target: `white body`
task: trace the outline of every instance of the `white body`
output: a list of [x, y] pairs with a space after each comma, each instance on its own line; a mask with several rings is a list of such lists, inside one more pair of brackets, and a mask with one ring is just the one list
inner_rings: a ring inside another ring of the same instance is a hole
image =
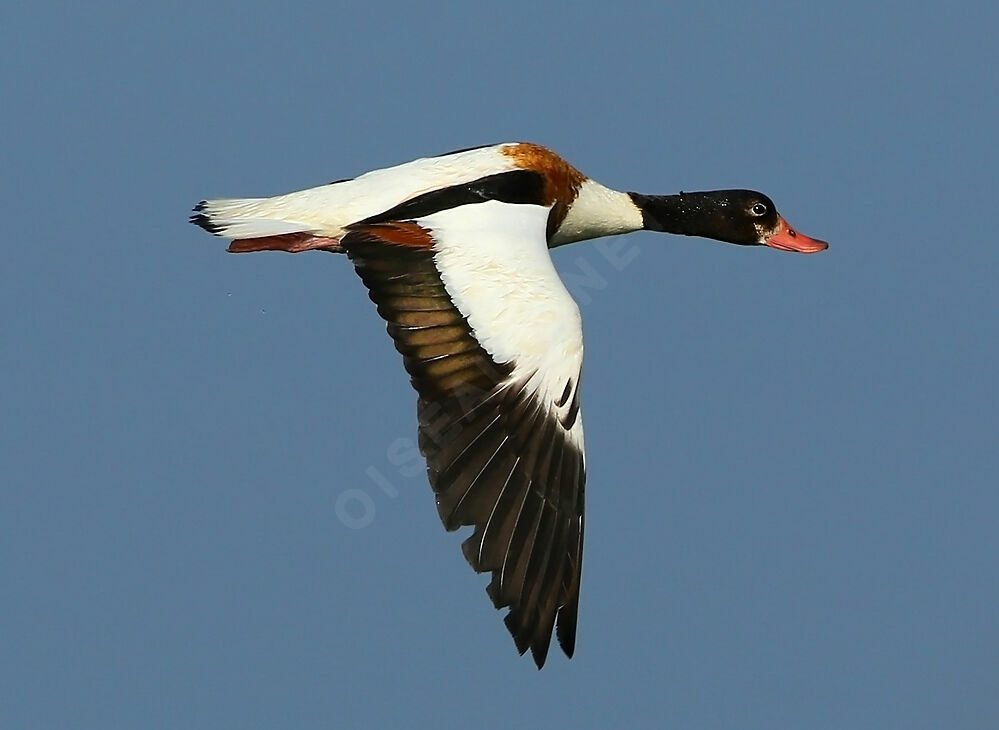
[[[345, 227], [388, 210], [405, 201], [427, 192], [479, 179], [486, 176], [518, 169], [515, 159], [504, 153], [503, 149], [516, 147], [519, 143], [506, 143], [498, 145], [417, 160], [365, 173], [353, 179], [267, 198], [219, 199], [205, 201], [201, 210], [214, 226], [217, 235], [230, 239], [248, 239], [294, 233], [304, 233], [335, 239], [344, 234]], [[640, 230], [643, 226], [642, 213], [627, 194], [606, 187], [587, 178], [549, 244], [553, 247], [577, 241]]]

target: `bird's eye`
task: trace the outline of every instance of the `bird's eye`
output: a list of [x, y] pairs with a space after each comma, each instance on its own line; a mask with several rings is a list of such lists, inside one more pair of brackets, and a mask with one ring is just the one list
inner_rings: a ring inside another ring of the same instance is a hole
[[757, 203], [752, 206], [751, 211], [754, 216], [762, 216], [766, 214], [767, 210], [767, 206], [761, 203]]

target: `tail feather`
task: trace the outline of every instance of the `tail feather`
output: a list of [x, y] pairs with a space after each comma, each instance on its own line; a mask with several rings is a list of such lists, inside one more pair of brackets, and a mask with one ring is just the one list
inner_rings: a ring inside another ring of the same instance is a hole
[[265, 198], [252, 198], [248, 199], [223, 199], [202, 201], [195, 206], [190, 222], [217, 236], [233, 239], [254, 238], [312, 231], [312, 225], [305, 223], [287, 219], [281, 216], [282, 211], [276, 210], [270, 200]]
[[216, 236], [232, 239], [228, 251], [235, 253], [275, 250], [294, 253], [316, 249], [340, 251], [338, 238], [315, 235], [311, 225], [279, 217], [282, 212], [275, 208], [270, 198], [226, 199], [201, 201], [196, 205], [189, 221]]

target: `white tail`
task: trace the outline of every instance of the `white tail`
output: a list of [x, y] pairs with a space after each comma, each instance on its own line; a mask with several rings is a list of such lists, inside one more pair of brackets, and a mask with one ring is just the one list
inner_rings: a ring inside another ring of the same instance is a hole
[[230, 239], [255, 238], [312, 231], [314, 227], [310, 224], [286, 218], [288, 211], [275, 203], [272, 198], [248, 198], [246, 199], [222, 199], [202, 201], [195, 206], [191, 221], [212, 234]]

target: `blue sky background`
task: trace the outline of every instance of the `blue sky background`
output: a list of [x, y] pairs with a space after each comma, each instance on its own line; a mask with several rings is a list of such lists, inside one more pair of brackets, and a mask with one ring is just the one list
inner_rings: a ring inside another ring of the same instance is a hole
[[[124, 5], [100, 1], [84, 4], [13, 3], [0, 23], [3, 240], [0, 286], [0, 726], [7, 728], [272, 728], [367, 727], [992, 728], [999, 726], [999, 519], [997, 150], [996, 11], [994, 3], [580, 3], [277, 5], [225, 2]], [[584, 396], [588, 458], [588, 529], [577, 657], [569, 663], [553, 650], [543, 673], [520, 657], [459, 549], [461, 536], [442, 531], [420, 463], [412, 455], [416, 399], [383, 327], [346, 259], [323, 254], [233, 256], [185, 219], [201, 197], [277, 194], [450, 149], [507, 140], [544, 142], [605, 185], [651, 193], [743, 186], [767, 191], [794, 226], [832, 243], [828, 253], [807, 257], [647, 233], [559, 250], [554, 257], [582, 305], [587, 339]]]

